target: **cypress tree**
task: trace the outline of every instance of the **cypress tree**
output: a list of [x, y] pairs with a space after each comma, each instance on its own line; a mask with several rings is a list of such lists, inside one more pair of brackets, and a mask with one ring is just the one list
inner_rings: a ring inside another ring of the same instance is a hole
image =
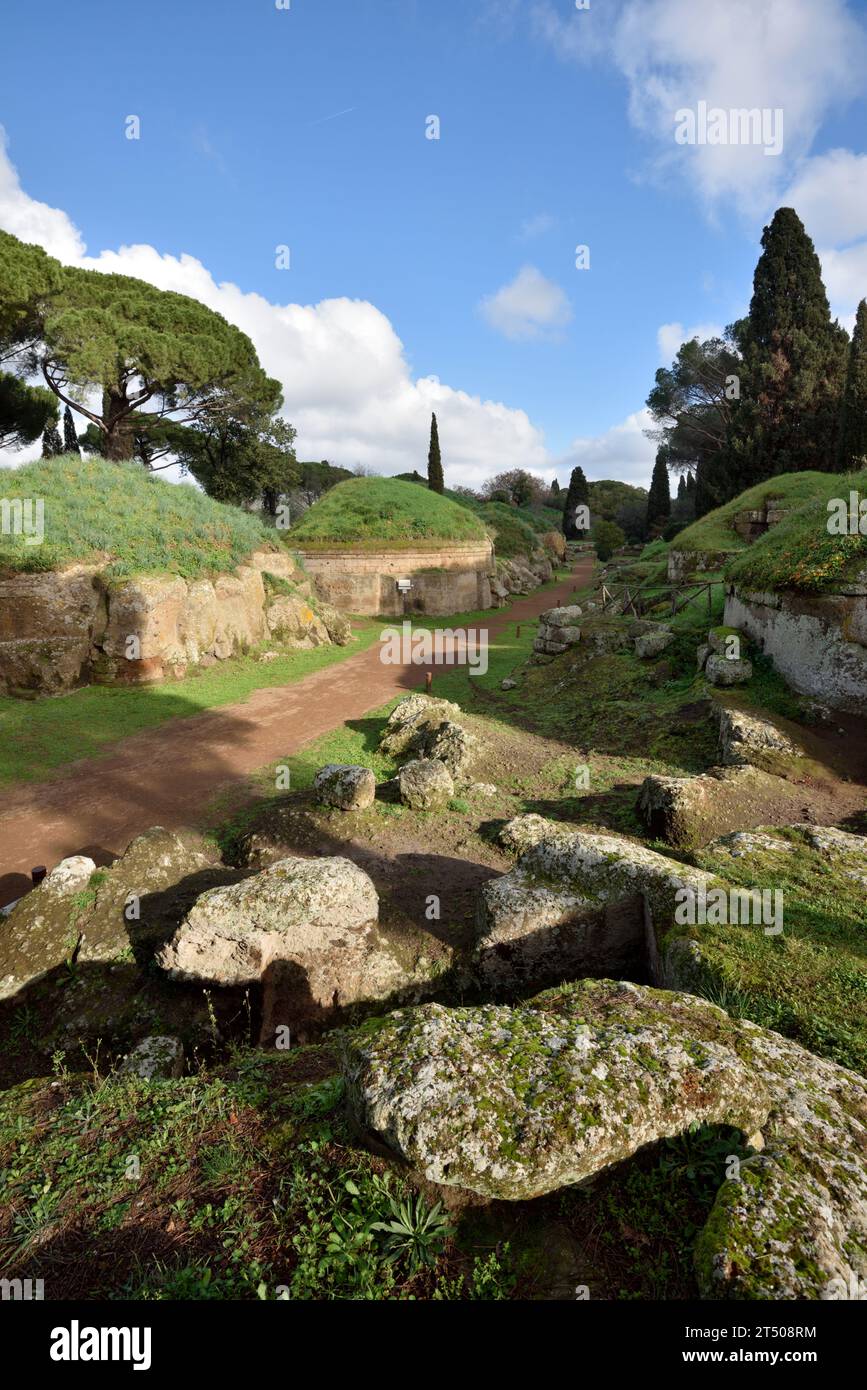
[[52, 422], [45, 426], [42, 438], [42, 458], [58, 457], [64, 452], [61, 437], [56, 423]]
[[647, 513], [647, 531], [652, 535], [654, 531], [659, 532], [665, 525], [671, 515], [671, 501], [668, 468], [664, 450], [659, 450], [656, 456], [648, 498]]
[[560, 492], [560, 486], [558, 481], [556, 477], [552, 480], [551, 489], [551, 493], [555, 496], [559, 496]]
[[762, 235], [762, 252], [755, 271], [753, 296], [744, 329], [744, 380], [730, 435], [728, 452], [730, 495], [774, 474], [809, 469], [833, 471], [837, 462], [840, 407], [846, 367], [847, 334], [831, 316], [816, 249], [793, 208], [780, 208]]
[[846, 382], [841, 413], [840, 440], [838, 467], [843, 472], [863, 465], [867, 459], [867, 300], [862, 299], [858, 307], [855, 326], [850, 347]]
[[683, 503], [686, 496], [686, 481], [685, 477], [682, 473], [679, 478], [677, 492], [677, 499], [678, 503]]
[[67, 405], [64, 410], [63, 421], [63, 452], [67, 454], [74, 454], [80, 456], [80, 451], [74, 423], [70, 407]]
[[577, 466], [572, 470], [564, 508], [562, 528], [564, 536], [568, 540], [579, 539], [585, 535], [585, 528], [576, 525], [576, 509], [580, 506], [589, 506], [590, 497], [588, 484], [582, 468]]
[[441, 458], [436, 415], [432, 414], [429, 452], [428, 457], [428, 485], [429, 489], [441, 494], [444, 492], [444, 478]]

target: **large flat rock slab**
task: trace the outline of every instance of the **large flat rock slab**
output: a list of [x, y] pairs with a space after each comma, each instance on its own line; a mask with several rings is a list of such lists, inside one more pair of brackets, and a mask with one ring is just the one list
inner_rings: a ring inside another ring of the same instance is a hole
[[[524, 1005], [450, 1009], [434, 1004], [396, 1014], [372, 1036], [355, 1035], [345, 1043], [344, 1070], [355, 1121], [434, 1182], [462, 1187], [487, 1197], [511, 1200], [531, 1198], [580, 1181], [661, 1138], [680, 1134], [696, 1123], [730, 1124], [751, 1134], [764, 1124], [770, 1104], [763, 1084], [741, 1060], [733, 1043], [735, 1033], [686, 996], [661, 995], [644, 1009], [614, 1007], [598, 1019], [582, 1010], [583, 987], [541, 995]], [[634, 985], [608, 985], [609, 997], [642, 999]]]
[[433, 939], [418, 931], [418, 940], [397, 942], [378, 928], [379, 899], [371, 878], [348, 858], [333, 856], [317, 858], [287, 857], [243, 881], [202, 893], [156, 961], [173, 979], [214, 984], [226, 987], [261, 986], [263, 993], [262, 1043], [273, 1045], [284, 1028], [295, 1041], [334, 1021], [346, 1006], [385, 1000], [437, 973]]
[[342, 1063], [354, 1122], [434, 1183], [465, 1188], [488, 1198], [525, 1199], [578, 1182], [660, 1138], [680, 1134], [692, 1124], [729, 1124], [742, 1131], [752, 1152], [736, 1166], [721, 1162], [718, 1197], [694, 1250], [701, 1294], [709, 1298], [780, 1300], [856, 1297], [867, 1276], [867, 1085], [862, 1077], [774, 1033], [690, 995], [606, 980], [586, 980], [548, 991], [521, 1005], [450, 1009], [435, 1005], [397, 1012], [373, 1032], [346, 1035]]

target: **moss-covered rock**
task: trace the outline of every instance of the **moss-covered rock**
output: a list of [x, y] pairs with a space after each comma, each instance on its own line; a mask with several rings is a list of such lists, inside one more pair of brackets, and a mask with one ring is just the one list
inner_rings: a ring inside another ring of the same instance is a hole
[[511, 1201], [576, 1183], [658, 1138], [680, 1134], [694, 1122], [729, 1124], [742, 1131], [754, 1152], [727, 1167], [713, 1210], [696, 1246], [696, 1272], [705, 1298], [776, 1299], [844, 1297], [867, 1276], [867, 1085], [862, 1078], [765, 1028], [730, 1016], [701, 998], [611, 981], [584, 981], [546, 992], [517, 1007], [442, 1008], [436, 1004], [396, 1013], [373, 1031], [346, 1036], [342, 1063], [353, 1120], [434, 1181]]
[[356, 1122], [435, 1182], [462, 1187], [488, 1197], [520, 1201], [576, 1183], [658, 1139], [681, 1133], [695, 1123], [728, 1123], [750, 1135], [759, 1130], [769, 1110], [766, 1089], [737, 1055], [737, 1025], [703, 1002], [620, 983], [587, 981], [543, 994], [518, 1007], [486, 1005], [452, 1010], [435, 1004], [396, 1013], [374, 1032], [350, 1034], [344, 1041], [343, 1066], [349, 1104]]

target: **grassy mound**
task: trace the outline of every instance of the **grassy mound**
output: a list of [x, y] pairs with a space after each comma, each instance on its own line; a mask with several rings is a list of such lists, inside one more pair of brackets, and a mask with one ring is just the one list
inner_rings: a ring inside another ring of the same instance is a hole
[[812, 497], [764, 535], [753, 546], [730, 562], [725, 575], [748, 588], [766, 592], [788, 587], [814, 592], [831, 589], [867, 568], [867, 535], [834, 535], [828, 531], [828, 500], [834, 498], [842, 499], [848, 504], [850, 492], [854, 491], [862, 498], [867, 497], [867, 470], [846, 475], [808, 474], [791, 476], [821, 480]]
[[107, 569], [116, 576], [169, 572], [190, 579], [232, 570], [256, 549], [277, 548], [275, 532], [241, 509], [217, 502], [193, 486], [168, 483], [146, 472], [139, 463], [114, 463], [94, 455], [83, 460], [73, 455], [35, 462], [4, 471], [1, 486], [3, 499], [44, 504], [44, 543], [28, 545], [24, 535], [0, 534], [0, 571], [41, 571], [59, 568], [70, 563], [108, 557]]
[[446, 494], [453, 498], [456, 503], [470, 510], [479, 517], [494, 542], [497, 555], [503, 558], [519, 556], [528, 557], [540, 547], [542, 535], [550, 531], [560, 531], [562, 527], [562, 514], [554, 509], [545, 507], [515, 507], [503, 502], [482, 502], [458, 493], [450, 493]]
[[484, 526], [472, 512], [447, 498], [412, 483], [392, 478], [353, 478], [332, 488], [309, 509], [291, 533], [291, 541], [305, 550], [344, 545], [365, 549], [381, 548], [398, 549], [435, 546], [441, 542], [479, 542], [484, 540]]
[[829, 497], [848, 494], [849, 483], [845, 477], [813, 471], [803, 471], [770, 478], [743, 492], [720, 507], [708, 513], [679, 533], [671, 546], [679, 551], [735, 553], [747, 550], [750, 544], [735, 529], [735, 519], [741, 513], [762, 509], [770, 500], [785, 508], [796, 509], [820, 498], [823, 506]]

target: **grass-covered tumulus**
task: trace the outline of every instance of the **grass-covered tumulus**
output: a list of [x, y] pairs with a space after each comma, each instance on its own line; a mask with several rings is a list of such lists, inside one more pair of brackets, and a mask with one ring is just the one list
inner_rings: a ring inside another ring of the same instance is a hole
[[147, 573], [173, 573], [188, 580], [231, 571], [258, 549], [277, 549], [276, 534], [254, 516], [234, 506], [219, 503], [192, 485], [175, 485], [153, 476], [136, 462], [111, 462], [99, 456], [79, 457], [68, 455], [42, 460], [4, 471], [3, 496], [8, 503], [44, 504], [44, 542], [29, 545], [25, 534], [0, 534], [0, 572], [52, 570], [76, 562], [106, 561], [107, 570], [118, 577]]
[[[863, 497], [867, 491], [867, 471], [845, 475], [804, 471], [772, 477], [748, 489], [699, 519], [679, 533], [672, 544], [672, 549], [710, 554], [719, 553], [735, 554], [751, 549], [749, 542], [735, 530], [736, 519], [743, 513], [761, 510], [768, 504], [793, 513], [806, 509], [797, 530], [812, 530], [813, 513], [820, 514], [820, 528], [826, 532], [828, 498], [848, 498], [851, 489], [859, 490]], [[781, 525], [793, 526], [794, 518], [789, 517]]]
[[485, 528], [473, 512], [426, 488], [399, 479], [370, 477], [347, 480], [331, 489], [310, 508], [291, 532], [291, 543], [305, 550], [344, 546], [360, 549], [399, 549], [434, 548], [442, 542], [482, 543], [485, 537]]
[[867, 473], [866, 469], [849, 475], [800, 475], [822, 479], [810, 499], [796, 507], [743, 554], [736, 556], [728, 565], [725, 575], [743, 587], [764, 592], [787, 588], [816, 592], [837, 588], [867, 569], [867, 534], [845, 532], [841, 535], [837, 526], [829, 531], [829, 522], [837, 523], [828, 506], [830, 499], [839, 499], [849, 510], [850, 494], [854, 492], [861, 500], [867, 498]]

